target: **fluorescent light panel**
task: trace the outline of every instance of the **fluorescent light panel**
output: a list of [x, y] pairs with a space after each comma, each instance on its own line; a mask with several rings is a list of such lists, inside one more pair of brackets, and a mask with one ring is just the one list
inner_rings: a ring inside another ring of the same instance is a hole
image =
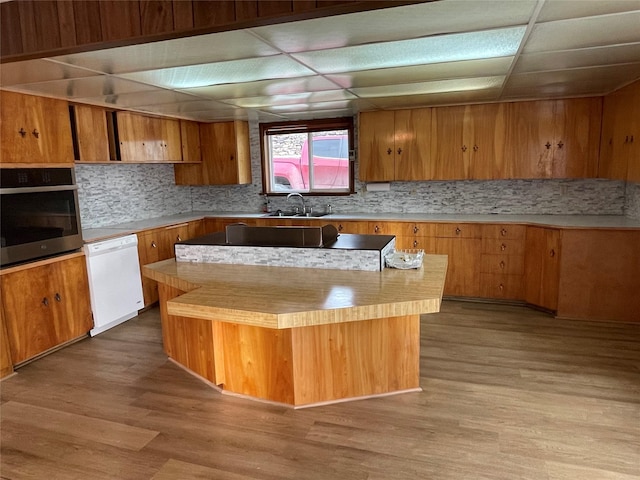
[[489, 89], [498, 88], [504, 83], [505, 76], [493, 76], [491, 77], [484, 77], [465, 79], [444, 80], [440, 81], [415, 83], [398, 85], [356, 88], [350, 90], [359, 97], [368, 98], [397, 96], [431, 94]]

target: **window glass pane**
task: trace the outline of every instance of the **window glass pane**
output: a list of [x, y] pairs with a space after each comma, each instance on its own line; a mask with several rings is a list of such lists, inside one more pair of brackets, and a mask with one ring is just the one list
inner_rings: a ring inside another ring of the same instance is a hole
[[349, 188], [349, 168], [348, 149], [343, 148], [343, 145], [348, 145], [348, 133], [345, 129], [340, 131], [322, 132], [313, 132], [313, 155], [312, 159], [313, 171], [313, 188], [325, 190], [338, 189], [343, 190]]

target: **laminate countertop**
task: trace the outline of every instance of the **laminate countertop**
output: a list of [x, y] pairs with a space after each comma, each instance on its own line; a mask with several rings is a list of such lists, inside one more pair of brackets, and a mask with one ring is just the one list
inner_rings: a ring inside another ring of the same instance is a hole
[[173, 315], [279, 329], [340, 323], [380, 318], [414, 315], [439, 311], [447, 268], [447, 257], [442, 255], [424, 255], [423, 268], [407, 270], [386, 268], [379, 272], [217, 264], [183, 263], [171, 259], [144, 266], [143, 274], [149, 278], [186, 292], [188, 292], [167, 302], [167, 312]]
[[[497, 214], [434, 214], [412, 213], [356, 213], [340, 214], [336, 213], [320, 217], [313, 217], [308, 220], [324, 220], [328, 222], [345, 221], [386, 221], [460, 223], [517, 224], [544, 226], [555, 228], [578, 229], [640, 229], [640, 221], [629, 217], [609, 215], [519, 215]], [[122, 223], [102, 227], [82, 229], [84, 242], [88, 243], [156, 228], [160, 228], [210, 217], [233, 218], [266, 218], [266, 213], [256, 213], [220, 211], [200, 211], [194, 212], [158, 217]], [[280, 217], [270, 217], [276, 219]]]

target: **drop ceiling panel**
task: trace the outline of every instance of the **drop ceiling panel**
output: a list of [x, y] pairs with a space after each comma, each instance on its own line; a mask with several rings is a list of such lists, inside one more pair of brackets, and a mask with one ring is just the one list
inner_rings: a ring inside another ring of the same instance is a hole
[[184, 89], [211, 85], [233, 83], [244, 83], [257, 80], [306, 76], [311, 75], [313, 72], [284, 55], [275, 56], [187, 66], [125, 74], [121, 75], [123, 77], [167, 88]]
[[322, 74], [340, 73], [354, 71], [427, 64], [509, 56], [515, 54], [525, 31], [525, 27], [514, 27], [505, 29], [430, 37], [425, 38], [350, 47], [294, 54], [292, 56]]
[[595, 16], [636, 10], [640, 10], [640, 0], [609, 0], [601, 1], [551, 0], [546, 0], [537, 19], [538, 22], [543, 22], [582, 17]]
[[195, 97], [170, 90], [157, 89], [138, 92], [115, 95], [105, 95], [94, 97], [80, 98], [76, 99], [80, 102], [84, 101], [94, 104], [101, 104], [112, 107], [129, 108], [134, 109], [138, 106], [143, 105], [156, 105], [194, 100]]
[[524, 53], [564, 50], [620, 44], [633, 43], [638, 42], [640, 29], [640, 11], [625, 13], [565, 20], [539, 24], [535, 26], [523, 50]]
[[484, 76], [507, 75], [514, 57], [497, 58], [466, 61], [381, 69], [326, 75], [326, 77], [344, 88], [377, 86], [457, 78], [470, 78], [478, 76]]
[[104, 96], [111, 95], [116, 96], [149, 90], [149, 86], [121, 79], [116, 77], [100, 75], [91, 77], [27, 84], [18, 86], [20, 90], [30, 93], [62, 98], [76, 99], [79, 98]]
[[501, 89], [492, 89], [490, 90], [483, 90], [456, 92], [452, 92], [429, 95], [416, 95], [374, 98], [366, 99], [379, 109], [387, 109], [421, 107], [425, 107], [439, 105], [466, 104], [497, 101], [500, 97]]
[[327, 49], [378, 42], [393, 41], [447, 33], [489, 29], [507, 26], [526, 24], [536, 3], [534, 0], [525, 0], [515, 1], [509, 0], [482, 2], [474, 0], [444, 0], [433, 2], [358, 13], [337, 17], [329, 17], [286, 24], [275, 25], [251, 29], [259, 36], [285, 52], [298, 52]]
[[148, 111], [153, 111], [160, 114], [171, 115], [187, 115], [193, 112], [200, 112], [219, 109], [236, 110], [227, 104], [215, 101], [205, 100], [196, 100], [194, 101], [185, 101], [162, 104], [144, 105], [139, 105], [135, 107], [138, 109]]
[[244, 31], [234, 31], [200, 36], [194, 36], [180, 39], [136, 45], [54, 57], [58, 61], [91, 69], [100, 72], [116, 74], [188, 65], [192, 65], [219, 62], [254, 57], [274, 55], [280, 52], [260, 41], [252, 35]]
[[305, 104], [337, 101], [354, 99], [356, 97], [351, 93], [344, 90], [332, 90], [334, 91], [311, 92], [283, 95], [278, 95], [259, 97], [242, 98], [226, 100], [225, 103], [234, 105], [245, 108], [260, 108], [279, 105]]
[[494, 77], [482, 77], [466, 79], [444, 80], [429, 82], [420, 82], [407, 84], [371, 87], [355, 88], [350, 90], [361, 98], [369, 98], [399, 96], [434, 94], [450, 92], [459, 92], [473, 90], [498, 89], [504, 84], [505, 76], [496, 76]]
[[77, 68], [67, 65], [52, 62], [45, 59], [38, 59], [28, 61], [8, 63], [3, 64], [0, 68], [0, 85], [7, 86], [61, 80], [86, 77], [96, 75], [96, 73], [83, 69]]
[[640, 60], [640, 43], [635, 43], [631, 44], [552, 52], [545, 52], [526, 54], [520, 56], [514, 68], [513, 73], [521, 73], [550, 70], [558, 70], [593, 66], [596, 65], [608, 65], [630, 63], [636, 62]]
[[233, 83], [186, 89], [179, 89], [181, 91], [207, 98], [216, 99], [226, 99], [261, 96], [294, 94], [336, 89], [336, 84], [320, 76], [304, 76], [306, 77], [265, 80], [241, 83]]

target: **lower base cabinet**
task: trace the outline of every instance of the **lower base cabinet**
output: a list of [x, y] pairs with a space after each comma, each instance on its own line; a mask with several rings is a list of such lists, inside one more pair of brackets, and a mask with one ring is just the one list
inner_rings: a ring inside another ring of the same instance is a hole
[[9, 342], [6, 329], [6, 324], [4, 316], [4, 309], [0, 300], [0, 379], [13, 373], [13, 363], [11, 358]]
[[60, 345], [87, 334], [93, 326], [85, 256], [79, 253], [22, 266], [7, 270], [1, 277], [2, 299], [8, 341], [12, 363], [16, 365]]
[[525, 245], [525, 286], [524, 299], [527, 303], [538, 306], [551, 311], [557, 311], [558, 305], [558, 288], [560, 272], [561, 232], [557, 229], [538, 227], [527, 227]]

